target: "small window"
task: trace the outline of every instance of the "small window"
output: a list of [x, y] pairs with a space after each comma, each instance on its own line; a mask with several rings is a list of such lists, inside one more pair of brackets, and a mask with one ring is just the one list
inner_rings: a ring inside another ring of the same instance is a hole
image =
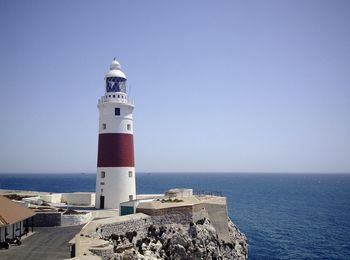
[[129, 195], [129, 201], [133, 200], [133, 195]]
[[111, 98], [111, 95], [108, 96]]
[[128, 175], [130, 178], [133, 176], [133, 172], [131, 171], [130, 172], [129, 170]]
[[115, 95], [113, 95], [113, 98], [115, 98]]
[[103, 171], [101, 171], [101, 178], [105, 178], [105, 172]]
[[120, 95], [118, 95], [118, 98], [120, 98]]
[[105, 183], [104, 182], [100, 182], [100, 185], [104, 185]]
[[127, 130], [130, 131], [131, 129], [131, 124], [127, 124]]
[[118, 116], [120, 115], [120, 108], [115, 108], [115, 115]]
[[106, 123], [102, 124], [102, 129], [105, 130], [106, 128], [106, 124], [104, 124]]

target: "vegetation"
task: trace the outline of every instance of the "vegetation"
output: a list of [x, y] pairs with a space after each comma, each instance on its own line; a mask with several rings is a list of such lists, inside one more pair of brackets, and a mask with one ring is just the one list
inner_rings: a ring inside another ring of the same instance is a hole
[[161, 202], [164, 203], [172, 203], [183, 202], [183, 200], [175, 199], [171, 200], [173, 199], [162, 199]]

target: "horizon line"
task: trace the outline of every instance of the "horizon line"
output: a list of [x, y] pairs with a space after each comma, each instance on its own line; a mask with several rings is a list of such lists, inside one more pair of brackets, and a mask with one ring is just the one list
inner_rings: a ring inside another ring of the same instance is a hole
[[[270, 172], [266, 171], [258, 172], [233, 172], [219, 171], [221, 172], [208, 171], [204, 172], [200, 171], [178, 171], [180, 172], [172, 171], [139, 171], [141, 172], [136, 172], [136, 174], [145, 174], [149, 175], [154, 174], [350, 174], [350, 172]], [[11, 174], [60, 174], [64, 175], [68, 174], [72, 174], [91, 175], [96, 174], [96, 172], [0, 172], [0, 175]]]

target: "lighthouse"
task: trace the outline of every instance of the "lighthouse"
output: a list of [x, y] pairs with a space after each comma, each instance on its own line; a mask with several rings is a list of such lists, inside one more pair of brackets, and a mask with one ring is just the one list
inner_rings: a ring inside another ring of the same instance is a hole
[[128, 99], [126, 88], [126, 82], [127, 78], [121, 69], [119, 62], [114, 59], [111, 64], [108, 71], [105, 76], [105, 94], [98, 100], [99, 118], [99, 128], [97, 166], [96, 187], [96, 208], [105, 208], [118, 209], [120, 203], [132, 200], [136, 198], [135, 175], [134, 153], [133, 136], [133, 112], [134, 106]]

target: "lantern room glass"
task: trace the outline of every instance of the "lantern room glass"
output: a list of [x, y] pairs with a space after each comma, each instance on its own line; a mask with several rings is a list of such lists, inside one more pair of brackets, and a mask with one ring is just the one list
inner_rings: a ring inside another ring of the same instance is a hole
[[121, 92], [126, 93], [126, 79], [117, 77], [110, 77], [106, 79], [106, 92]]

